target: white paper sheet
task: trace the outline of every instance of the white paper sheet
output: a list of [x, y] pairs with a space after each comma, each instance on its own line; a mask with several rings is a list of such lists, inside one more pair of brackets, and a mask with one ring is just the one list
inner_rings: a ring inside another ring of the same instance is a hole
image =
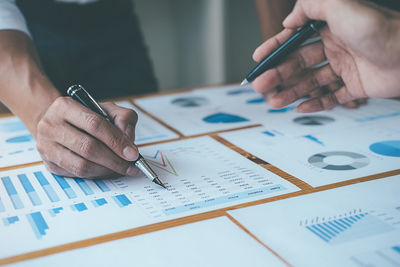
[[138, 115], [138, 122], [135, 129], [135, 144], [139, 145], [168, 140], [174, 139], [179, 137], [178, 135], [161, 124], [149, 116], [133, 106], [130, 102], [126, 101], [123, 101], [114, 103], [122, 107], [135, 110]]
[[398, 169], [400, 168], [400, 125], [395, 125], [396, 120], [392, 119], [389, 123], [376, 123], [348, 129], [316, 134], [309, 134], [297, 137], [285, 137], [279, 132], [266, 128], [261, 127], [219, 134], [223, 138], [247, 151], [313, 186], [319, 186]]
[[20, 120], [16, 117], [10, 117], [6, 118], [0, 118], [0, 168], [3, 167], [11, 166], [33, 162], [41, 161], [40, 155], [36, 149], [36, 143], [33, 137]]
[[191, 266], [195, 267], [214, 266], [228, 266], [232, 267], [253, 266], [286, 266], [286, 265], [232, 222], [226, 216], [213, 219], [206, 220], [147, 234], [118, 240], [80, 249], [65, 252], [29, 261], [14, 264], [10, 266], [102, 266], [138, 266], [143, 267], [170, 266], [181, 267]]
[[297, 187], [254, 163], [209, 137], [202, 137], [151, 146], [142, 147], [141, 152], [167, 186], [167, 191], [142, 176], [103, 180], [88, 180], [65, 178], [54, 176], [45, 170], [44, 166], [37, 166], [4, 172], [0, 172], [0, 237], [11, 242], [0, 242], [0, 258], [6, 257], [128, 229], [243, 203], [297, 191]]
[[380, 266], [400, 266], [400, 200], [399, 195], [400, 175], [387, 178], [361, 183], [303, 196], [232, 211], [228, 212], [251, 232], [287, 261], [294, 266]]
[[337, 107], [332, 110], [319, 112], [311, 114], [303, 114], [296, 112], [295, 108], [302, 100], [279, 110], [273, 109], [266, 103], [261, 95], [257, 93], [250, 87], [242, 87], [236, 85], [210, 88], [198, 89], [191, 92], [146, 98], [135, 101], [138, 105], [162, 120], [185, 135], [192, 135], [237, 128], [250, 125], [261, 124], [269, 128], [291, 136], [298, 136], [308, 134], [327, 132], [386, 120], [392, 118], [400, 119], [400, 101], [380, 99], [370, 99], [368, 104], [358, 109], [346, 109], [342, 107]]
[[256, 124], [245, 114], [241, 108], [236, 109], [231, 103], [237, 103], [233, 99], [240, 97], [241, 93], [235, 93], [239, 90], [258, 98], [258, 95], [250, 88], [241, 88], [238, 86], [223, 87], [221, 91], [218, 87], [215, 93], [206, 94], [206, 92], [198, 91], [188, 92], [169, 95], [151, 97], [142, 99], [135, 100], [135, 103], [145, 110], [159, 118], [166, 123], [183, 134], [188, 136], [229, 129], [232, 129]]

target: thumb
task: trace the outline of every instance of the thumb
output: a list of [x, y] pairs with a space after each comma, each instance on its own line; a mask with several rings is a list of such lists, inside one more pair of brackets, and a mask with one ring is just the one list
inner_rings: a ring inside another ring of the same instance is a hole
[[134, 110], [126, 108], [121, 107], [110, 102], [105, 102], [107, 103], [102, 103], [101, 105], [106, 111], [112, 119], [115, 126], [118, 128], [127, 135], [132, 142], [134, 142], [135, 136], [135, 127], [137, 123], [138, 119], [137, 113]]
[[322, 20], [326, 21], [327, 19], [326, 14], [330, 8], [330, 0], [320, 1], [322, 0], [298, 0], [296, 3], [294, 8], [290, 14], [286, 18], [283, 22], [283, 25], [285, 28], [296, 29], [304, 25], [307, 21], [312, 20]]

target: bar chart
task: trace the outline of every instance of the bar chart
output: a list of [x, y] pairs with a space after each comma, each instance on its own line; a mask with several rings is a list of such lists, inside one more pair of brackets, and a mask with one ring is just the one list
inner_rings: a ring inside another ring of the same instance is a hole
[[299, 189], [287, 181], [259, 166], [209, 137], [200, 137], [189, 140], [185, 140], [153, 146], [142, 147], [141, 151], [166, 185], [166, 190], [152, 183], [144, 176], [118, 178], [98, 180], [62, 177], [48, 172], [43, 165], [34, 166], [21, 169], [0, 172], [0, 219], [0, 236], [11, 239], [24, 235], [24, 242], [18, 246], [0, 247], [0, 257], [8, 256], [85, 239], [186, 216], [295, 191]]
[[[124, 194], [117, 194], [110, 189], [112, 182], [108, 181], [98, 180], [90, 181], [85, 179], [75, 178], [67, 178], [51, 174], [42, 167], [42, 171], [35, 167], [33, 172], [19, 173], [18, 171], [13, 175], [5, 176], [1, 177], [2, 184], [8, 196], [8, 202], [12, 204], [7, 207], [3, 204], [4, 200], [0, 197], [0, 213], [11, 214], [20, 211], [17, 215], [2, 218], [4, 227], [12, 227], [18, 223], [28, 223], [33, 234], [39, 240], [43, 238], [47, 233], [51, 225], [48, 221], [60, 215], [67, 206], [71, 211], [81, 213], [109, 204], [111, 199], [115, 207], [123, 208], [134, 203]], [[83, 200], [82, 196], [90, 196], [95, 195], [95, 191], [97, 195], [105, 193], [110, 193], [105, 197], [97, 198], [90, 200], [76, 202], [75, 199]], [[35, 208], [39, 210], [33, 212], [26, 212]], [[74, 203], [68, 205], [68, 201], [73, 201]], [[50, 206], [56, 205], [56, 207], [47, 208]]]
[[360, 238], [363, 238], [396, 230], [392, 225], [388, 224], [367, 212], [363, 213], [346, 216], [340, 216], [334, 219], [308, 225], [304, 227], [322, 240], [330, 244], [335, 244], [353, 241]]

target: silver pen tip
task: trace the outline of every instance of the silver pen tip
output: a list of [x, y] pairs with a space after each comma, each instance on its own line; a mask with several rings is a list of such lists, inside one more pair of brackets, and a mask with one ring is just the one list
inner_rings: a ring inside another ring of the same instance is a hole
[[240, 85], [240, 86], [247, 85], [249, 83], [247, 79], [244, 79]]
[[165, 189], [167, 189], [167, 188], [161, 181], [158, 177], [157, 177], [153, 179], [153, 182], [162, 187]]

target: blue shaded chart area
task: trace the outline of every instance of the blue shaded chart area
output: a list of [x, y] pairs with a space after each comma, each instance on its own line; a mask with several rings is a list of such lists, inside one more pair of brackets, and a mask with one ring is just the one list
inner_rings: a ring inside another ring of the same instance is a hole
[[260, 97], [258, 98], [247, 100], [247, 104], [256, 104], [263, 103], [265, 102], [264, 98]]
[[305, 226], [305, 228], [324, 241], [330, 244], [336, 244], [351, 241], [358, 239], [383, 233], [394, 230], [395, 228], [374, 216], [367, 213], [361, 213], [363, 214], [354, 215], [335, 219], [310, 225]]
[[3, 132], [9, 133], [27, 130], [24, 124], [19, 120], [15, 120], [17, 121], [11, 121], [3, 123], [0, 124], [0, 131]]
[[20, 143], [29, 142], [33, 141], [33, 136], [29, 134], [27, 135], [18, 136], [7, 139], [6, 140], [5, 142], [8, 143], [12, 143], [12, 144], [16, 143]]
[[384, 141], [375, 143], [370, 146], [369, 149], [373, 152], [380, 155], [392, 157], [400, 157], [400, 140], [391, 140], [387, 141]]
[[8, 226], [15, 223], [19, 221], [19, 217], [17, 216], [11, 216], [13, 217], [8, 217], [3, 219], [3, 224], [6, 226]]
[[217, 123], [235, 123], [249, 121], [248, 119], [241, 117], [237, 115], [230, 114], [224, 113], [216, 113], [203, 118], [203, 121], [210, 123], [216, 124]]
[[269, 108], [268, 113], [285, 113], [293, 110], [297, 107], [293, 106], [288, 106], [290, 107], [287, 107], [279, 109], [270, 109]]
[[255, 93], [253, 89], [247, 88], [241, 88], [237, 89], [234, 89], [227, 92], [227, 95], [231, 95], [231, 96], [235, 95], [246, 94], [251, 93]]
[[46, 236], [46, 230], [50, 229], [46, 222], [41, 213], [42, 212], [35, 212], [33, 213], [27, 214], [26, 216], [31, 226], [33, 231], [38, 239], [41, 239], [45, 234]]

